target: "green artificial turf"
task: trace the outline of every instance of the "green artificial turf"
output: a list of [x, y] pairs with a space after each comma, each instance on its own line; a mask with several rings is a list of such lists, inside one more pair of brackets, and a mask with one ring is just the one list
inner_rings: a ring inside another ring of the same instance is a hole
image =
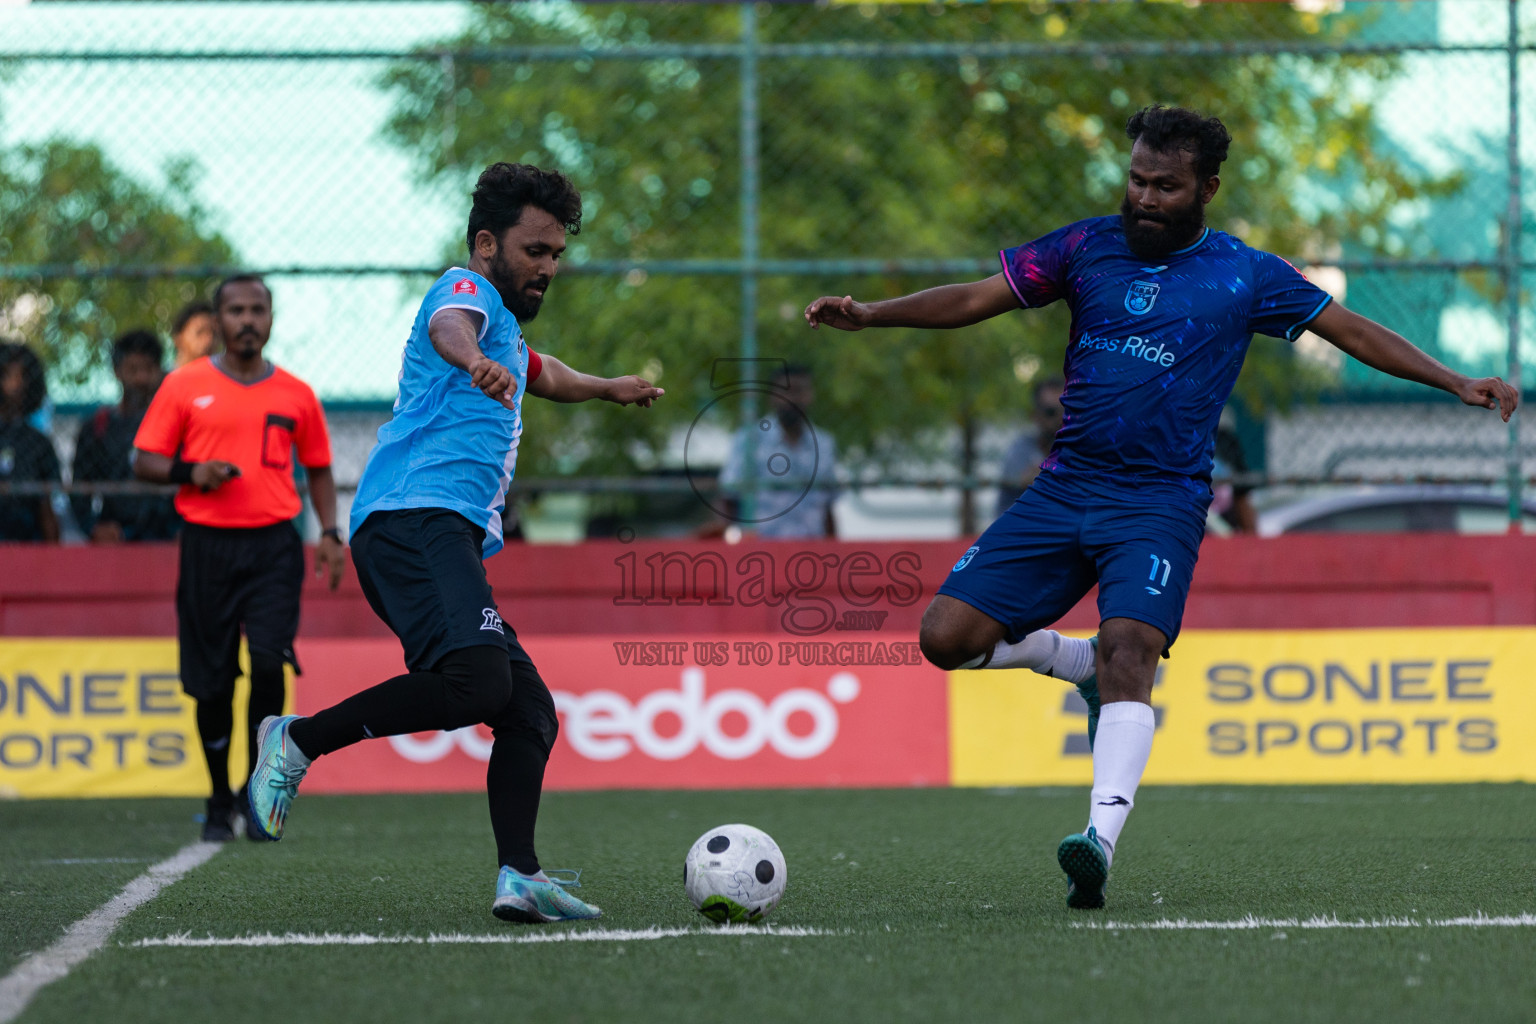
[[58, 938], [65, 927], [99, 907], [152, 864], [171, 855], [198, 836], [199, 827], [192, 818], [203, 810], [201, 801], [166, 800], [0, 801], [0, 977], [10, 972], [23, 954], [44, 948]]
[[[477, 1017], [539, 1021], [1305, 1021], [1530, 1020], [1536, 1003], [1535, 927], [1311, 929], [1280, 925], [1234, 932], [1082, 928], [1177, 919], [1226, 921], [1244, 918], [1432, 919], [1536, 913], [1536, 786], [1145, 788], [1122, 839], [1105, 912], [1068, 912], [1053, 849], [1063, 834], [1081, 827], [1088, 798], [1084, 790], [957, 790], [547, 794], [539, 844], [546, 866], [583, 868], [581, 896], [604, 907], [602, 921], [535, 928], [502, 924], [489, 915], [496, 865], [482, 796], [300, 797], [280, 845], [234, 844], [126, 919], [107, 947], [39, 995], [21, 1020], [460, 1021]], [[0, 930], [8, 957], [38, 947], [135, 871], [96, 871], [87, 882], [44, 859], [168, 852], [197, 836], [190, 801], [0, 804]], [[709, 928], [682, 893], [682, 859], [691, 842], [709, 827], [735, 820], [760, 826], [778, 839], [789, 863], [789, 890], [769, 924], [819, 929], [829, 934], [783, 937], [764, 930], [616, 942], [231, 948], [138, 948], [134, 940], [181, 934], [503, 935], [625, 928]]]

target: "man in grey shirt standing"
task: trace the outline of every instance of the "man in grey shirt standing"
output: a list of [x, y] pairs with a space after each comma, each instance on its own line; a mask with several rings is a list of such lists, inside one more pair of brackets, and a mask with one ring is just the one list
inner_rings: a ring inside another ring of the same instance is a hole
[[[726, 504], [733, 517], [765, 539], [836, 538], [834, 509], [835, 445], [830, 437], [815, 430], [806, 412], [816, 399], [810, 367], [793, 363], [783, 370], [785, 387], [769, 390], [769, 408], [756, 423], [738, 431], [719, 477], [720, 488], [732, 497]], [[754, 499], [749, 510], [742, 502], [742, 494], [749, 486]], [[750, 482], [747, 474], [749, 446], [752, 450]]]

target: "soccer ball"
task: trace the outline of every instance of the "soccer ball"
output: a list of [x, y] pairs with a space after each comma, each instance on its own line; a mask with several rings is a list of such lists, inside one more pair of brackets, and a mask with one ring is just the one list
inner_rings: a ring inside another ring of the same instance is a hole
[[694, 843], [685, 860], [685, 888], [692, 903], [701, 913], [717, 924], [761, 921], [778, 904], [786, 888], [787, 870], [783, 855], [774, 840], [761, 830], [742, 824], [728, 824], [707, 831]]

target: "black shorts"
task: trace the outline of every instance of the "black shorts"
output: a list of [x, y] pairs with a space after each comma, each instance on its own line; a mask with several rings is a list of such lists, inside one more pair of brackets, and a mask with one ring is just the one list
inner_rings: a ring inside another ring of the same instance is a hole
[[481, 547], [485, 531], [457, 513], [443, 508], [377, 511], [369, 515], [351, 538], [351, 553], [364, 594], [372, 608], [402, 642], [406, 664], [411, 671], [430, 670], [446, 653], [467, 647], [488, 646], [520, 651], [514, 636], [501, 620], [482, 562]]
[[240, 671], [238, 657], [242, 625], [251, 651], [265, 653], [298, 667], [292, 648], [299, 623], [300, 597], [305, 567], [303, 546], [296, 530], [289, 521], [256, 528], [217, 528], [188, 523], [182, 530], [177, 598], [178, 636], [181, 682], [186, 693], [198, 701], [230, 696]]

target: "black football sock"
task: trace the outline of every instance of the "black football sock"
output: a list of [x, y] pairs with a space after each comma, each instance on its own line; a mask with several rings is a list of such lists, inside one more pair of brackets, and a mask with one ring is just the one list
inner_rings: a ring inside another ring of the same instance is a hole
[[513, 681], [511, 698], [501, 713], [487, 723], [492, 728], [494, 742], [487, 772], [487, 789], [493, 832], [497, 843], [498, 866], [509, 866], [525, 874], [534, 874], [541, 868], [535, 850], [534, 836], [546, 764], [558, 733], [558, 720], [551, 695], [530, 658], [514, 640], [509, 640], [508, 658]]
[[524, 874], [534, 874], [541, 869], [535, 850], [534, 834], [548, 752], [540, 735], [525, 725], [517, 724], [497, 728], [487, 773], [487, 788], [493, 831], [497, 843], [499, 865], [507, 865]]
[[451, 730], [486, 721], [506, 705], [513, 685], [506, 651], [500, 647], [476, 646], [449, 652], [429, 671], [414, 672], [392, 678], [315, 714], [292, 723], [288, 738], [309, 758], [316, 758], [365, 739], [434, 730]]
[[257, 735], [261, 722], [268, 716], [282, 715], [285, 696], [285, 682], [284, 663], [281, 658], [252, 651], [251, 656], [250, 691], [247, 713], [248, 757], [247, 779], [254, 768], [258, 750]]
[[208, 768], [212, 786], [211, 795], [214, 800], [221, 803], [233, 801], [229, 780], [229, 749], [233, 726], [232, 697], [225, 697], [197, 701], [195, 716], [200, 741]]

